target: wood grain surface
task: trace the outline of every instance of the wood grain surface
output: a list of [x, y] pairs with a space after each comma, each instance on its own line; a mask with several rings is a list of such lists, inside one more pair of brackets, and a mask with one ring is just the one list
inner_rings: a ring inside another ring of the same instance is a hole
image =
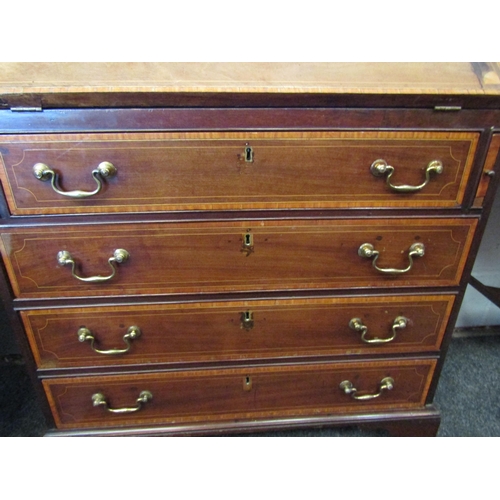
[[[47, 379], [43, 382], [58, 428], [121, 426], [143, 424], [173, 424], [276, 417], [283, 418], [341, 413], [369, 412], [388, 409], [422, 408], [436, 362], [433, 358], [401, 361], [388, 360], [379, 362], [296, 365], [226, 369], [161, 372], [146, 374], [126, 374], [118, 376], [106, 376]], [[93, 407], [92, 394], [103, 393], [111, 408], [133, 407], [140, 393], [145, 390], [150, 391], [154, 398], [134, 414], [110, 414], [102, 407]], [[343, 380], [350, 380], [362, 395], [377, 393], [380, 382], [385, 377], [393, 377], [394, 389], [384, 392], [376, 399], [355, 401], [338, 387]]]
[[[423, 208], [452, 208], [461, 206], [480, 134], [460, 132], [333, 132], [154, 133], [5, 136], [0, 139], [0, 178], [5, 190], [11, 213], [15, 215], [161, 211], [314, 208], [410, 207]], [[38, 180], [33, 173], [34, 164], [44, 163], [57, 173], [59, 189], [93, 191], [97, 184], [90, 173], [103, 161], [111, 162], [117, 169], [117, 176], [105, 180], [101, 191], [92, 197], [75, 199], [54, 192], [49, 182]], [[437, 160], [443, 164], [443, 173], [431, 175], [431, 181], [417, 193], [396, 193], [386, 185], [385, 176], [375, 177], [370, 171], [371, 163], [382, 158], [396, 170], [390, 181], [395, 185], [408, 184], [417, 187], [424, 182], [426, 169], [430, 162]], [[245, 150], [252, 147], [251, 161], [246, 161]]]
[[[52, 426], [70, 434], [135, 434], [199, 432], [350, 423], [387, 424], [411, 434], [436, 433], [440, 415], [431, 405], [449, 338], [472, 266], [491, 204], [490, 171], [498, 167], [500, 71], [499, 63], [0, 63], [0, 250], [8, 281], [1, 290], [23, 344]], [[118, 170], [92, 198], [70, 199], [34, 177], [33, 166], [43, 162], [57, 174], [57, 189], [92, 191], [97, 187], [91, 172], [103, 161], [111, 162]], [[395, 168], [392, 184], [420, 185], [430, 162], [441, 161], [444, 169], [416, 193], [394, 193], [384, 177], [373, 177], [369, 167], [378, 159]], [[88, 340], [79, 341], [78, 330], [84, 327], [94, 336], [96, 350], [124, 349], [124, 336], [132, 325], [141, 331], [126, 353], [111, 355], [94, 352]], [[408, 318], [391, 343], [367, 344], [350, 324], [355, 317], [367, 328], [367, 339], [390, 337], [397, 316]], [[100, 392], [112, 409], [134, 408], [141, 391], [151, 391], [152, 399], [133, 412], [115, 414], [93, 405], [92, 396]], [[348, 379], [361, 395], [377, 394], [382, 378], [393, 377], [395, 388], [369, 400], [354, 400], [339, 384]], [[379, 256], [376, 264], [358, 253], [362, 244], [371, 244]], [[130, 256], [124, 263], [111, 263], [116, 249], [125, 249]], [[409, 251], [416, 242], [426, 250], [410, 264]], [[59, 251], [69, 252], [75, 270], [57, 260]], [[80, 278], [108, 278], [98, 284]], [[401, 274], [382, 272], [408, 268]]]
[[[476, 218], [450, 219], [375, 219], [304, 221], [259, 221], [215, 223], [76, 225], [72, 227], [6, 228], [0, 233], [2, 253], [16, 297], [31, 298], [104, 296], [128, 296], [138, 294], [166, 294], [279, 290], [291, 290], [388, 287], [455, 286], [459, 284], [477, 222]], [[101, 283], [83, 282], [72, 276], [71, 267], [60, 265], [56, 257], [60, 251], [68, 251], [75, 260], [77, 277], [112, 276], [109, 260], [116, 249], [125, 249], [131, 256], [125, 263], [115, 265], [117, 272], [111, 280]], [[358, 250], [363, 243], [370, 243], [381, 254], [376, 264], [383, 269], [389, 268], [404, 269], [409, 265], [409, 248], [415, 243], [425, 244], [425, 256], [414, 258], [414, 265], [408, 272], [398, 275], [382, 273], [372, 266], [372, 259], [358, 256]], [[249, 248], [244, 243], [247, 238], [252, 242]]]
[[474, 207], [480, 207], [482, 205], [493, 175], [499, 175], [498, 171], [495, 171], [495, 165], [499, 157], [500, 145], [500, 134], [493, 134], [484, 165], [483, 170], [479, 185], [476, 193], [476, 197], [474, 201]]
[[430, 93], [438, 91], [455, 92], [484, 92], [483, 80], [492, 84], [490, 76], [495, 74], [494, 63], [475, 69], [471, 63], [463, 62], [431, 63], [289, 63], [141, 63], [2, 63], [0, 74], [0, 94], [29, 93], [111, 92], [118, 93], [127, 91], [148, 92], [298, 92], [374, 92], [395, 93], [403, 91], [414, 93]]
[[[454, 300], [454, 295], [438, 296], [397, 296], [309, 299], [226, 302], [78, 308], [21, 311], [21, 314], [38, 368], [118, 366], [163, 363], [175, 363], [279, 358], [303, 356], [316, 356], [411, 353], [438, 351]], [[139, 327], [142, 335], [132, 342], [130, 350], [126, 354], [110, 355], [95, 353], [88, 342], [79, 342], [78, 330], [83, 327], [89, 329], [96, 340], [96, 348], [103, 350], [126, 348], [123, 337], [131, 326]], [[397, 329], [396, 337], [390, 343], [363, 343], [361, 333], [348, 327], [352, 318], [359, 318], [368, 329], [366, 340], [391, 338], [394, 320], [403, 315], [408, 321], [405, 329]], [[251, 326], [244, 322], [245, 315], [252, 317]]]

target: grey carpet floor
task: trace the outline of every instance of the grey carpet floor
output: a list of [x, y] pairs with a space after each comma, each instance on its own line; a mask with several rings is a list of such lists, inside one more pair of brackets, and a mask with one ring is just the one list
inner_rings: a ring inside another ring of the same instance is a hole
[[[442, 421], [438, 435], [442, 437], [500, 437], [500, 335], [475, 337], [453, 338], [447, 356], [435, 398], [435, 404], [441, 409]], [[0, 365], [0, 437], [33, 437], [42, 436], [45, 432], [45, 425], [36, 403], [36, 397], [23, 364]], [[294, 437], [316, 436], [345, 437], [385, 436], [383, 432], [371, 432], [361, 431], [355, 428], [334, 428], [330, 429], [296, 430], [258, 434], [259, 436]]]

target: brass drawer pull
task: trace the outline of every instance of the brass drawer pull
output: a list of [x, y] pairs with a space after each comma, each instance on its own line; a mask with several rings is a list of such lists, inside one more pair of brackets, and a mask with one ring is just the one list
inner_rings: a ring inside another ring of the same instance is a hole
[[102, 179], [116, 176], [116, 167], [109, 162], [105, 161], [99, 164], [97, 168], [92, 171], [92, 175], [97, 184], [95, 191], [84, 191], [80, 190], [68, 191], [63, 191], [57, 187], [57, 183], [58, 175], [50, 167], [43, 163], [38, 163], [34, 165], [33, 172], [36, 178], [42, 181], [51, 181], [51, 185], [53, 189], [57, 194], [73, 198], [84, 198], [93, 196], [99, 193], [102, 188]]
[[368, 394], [358, 395], [357, 390], [349, 380], [342, 381], [340, 385], [340, 389], [344, 391], [345, 394], [350, 395], [353, 399], [360, 400], [368, 400], [377, 398], [381, 395], [384, 390], [391, 391], [394, 387], [394, 380], [390, 377], [384, 377], [380, 382], [378, 392], [374, 394]]
[[129, 253], [123, 249], [115, 249], [113, 256], [108, 259], [108, 262], [112, 270], [112, 274], [108, 276], [95, 276], [86, 278], [78, 276], [75, 272], [76, 264], [68, 251], [59, 251], [57, 255], [57, 260], [60, 265], [72, 265], [72, 270], [71, 270], [73, 277], [81, 281], [93, 283], [98, 283], [110, 280], [115, 276], [117, 268], [115, 266], [119, 263], [124, 263], [129, 257]]
[[394, 167], [388, 165], [386, 161], [380, 158], [371, 164], [370, 171], [375, 177], [380, 177], [387, 174], [386, 181], [387, 186], [394, 191], [401, 193], [413, 193], [421, 190], [429, 183], [431, 174], [441, 174], [443, 171], [443, 164], [438, 160], [434, 160], [429, 163], [425, 171], [425, 181], [421, 184], [417, 186], [403, 185], [396, 186], [390, 183], [391, 178], [394, 173]]
[[363, 324], [361, 318], [355, 318], [351, 319], [349, 323], [349, 327], [354, 330], [362, 333], [361, 338], [363, 342], [373, 344], [377, 344], [386, 343], [390, 342], [395, 339], [396, 335], [398, 329], [404, 329], [407, 325], [407, 319], [403, 316], [399, 316], [394, 319], [392, 327], [392, 335], [389, 337], [381, 339], [382, 338], [375, 337], [371, 339], [367, 339], [366, 335], [368, 332], [368, 327]]
[[413, 257], [420, 257], [424, 256], [425, 252], [425, 247], [422, 243], [418, 243], [412, 244], [409, 250], [408, 256], [409, 260], [409, 265], [405, 269], [401, 269], [387, 268], [386, 269], [380, 268], [375, 264], [380, 254], [370, 243], [364, 243], [359, 247], [358, 251], [358, 255], [365, 258], [370, 258], [374, 257], [372, 264], [375, 269], [382, 273], [389, 274], [402, 274], [410, 271], [413, 265]]
[[111, 408], [109, 407], [105, 397], [102, 393], [97, 393], [92, 395], [92, 401], [94, 407], [103, 406], [108, 412], [120, 414], [125, 413], [131, 413], [139, 411], [142, 407], [142, 405], [152, 400], [153, 397], [150, 391], [142, 391], [136, 401], [136, 406], [129, 408]]
[[80, 328], [78, 331], [78, 341], [83, 342], [89, 341], [92, 350], [98, 354], [109, 355], [115, 355], [127, 353], [131, 349], [131, 343], [129, 342], [141, 336], [141, 330], [136, 326], [132, 326], [128, 328], [127, 333], [123, 336], [123, 340], [127, 347], [122, 349], [118, 349], [100, 350], [94, 346], [95, 338], [90, 330], [85, 327]]

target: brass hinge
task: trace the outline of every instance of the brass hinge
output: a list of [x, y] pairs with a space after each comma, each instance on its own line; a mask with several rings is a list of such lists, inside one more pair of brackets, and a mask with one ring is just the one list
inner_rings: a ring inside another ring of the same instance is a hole
[[434, 109], [436, 111], [459, 111], [463, 108], [460, 106], [435, 106]]
[[43, 111], [42, 107], [34, 106], [19, 106], [15, 107], [12, 107], [9, 109], [13, 112], [39, 112]]

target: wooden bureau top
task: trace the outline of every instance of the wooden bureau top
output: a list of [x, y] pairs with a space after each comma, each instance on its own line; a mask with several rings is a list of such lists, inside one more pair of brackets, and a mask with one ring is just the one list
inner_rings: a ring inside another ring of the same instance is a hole
[[109, 63], [0, 63], [0, 109], [79, 108], [202, 106], [208, 107], [229, 106], [337, 106], [344, 107], [355, 106], [418, 107], [432, 105], [473, 106], [497, 108], [500, 94], [500, 63], [470, 63], [464, 62], [438, 63]]
[[303, 92], [328, 93], [431, 93], [435, 92], [456, 93], [500, 93], [500, 63], [0, 63], [0, 90], [1, 94], [34, 92], [39, 93], [93, 92]]

